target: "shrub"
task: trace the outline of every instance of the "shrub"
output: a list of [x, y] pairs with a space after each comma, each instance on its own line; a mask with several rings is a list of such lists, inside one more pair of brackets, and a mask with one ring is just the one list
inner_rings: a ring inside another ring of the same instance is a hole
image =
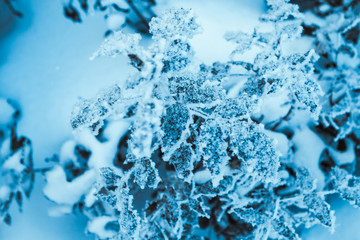
[[[79, 101], [74, 108], [71, 123], [74, 129], [74, 139], [67, 142], [62, 147], [57, 166], [46, 174], [47, 182], [44, 192], [48, 198], [60, 204], [57, 213], [79, 209], [89, 217], [88, 231], [96, 234], [99, 238], [122, 239], [202, 239], [206, 238], [245, 239], [265, 239], [269, 238], [298, 239], [302, 228], [321, 224], [333, 232], [335, 225], [334, 213], [324, 197], [336, 191], [352, 201], [357, 198], [348, 194], [348, 189], [342, 182], [350, 177], [337, 168], [327, 169], [327, 179], [333, 182], [334, 189], [316, 185], [312, 169], [308, 169], [294, 159], [295, 149], [290, 147], [294, 132], [289, 134], [283, 126], [292, 124], [297, 115], [308, 114], [317, 120], [321, 111], [320, 99], [322, 92], [313, 70], [318, 57], [312, 49], [302, 52], [287, 51], [287, 44], [301, 37], [303, 16], [298, 10], [297, 6], [281, 0], [268, 1], [269, 10], [261, 19], [261, 25], [250, 34], [241, 32], [227, 33], [226, 38], [237, 45], [228, 62], [216, 62], [209, 66], [201, 63], [194, 56], [189, 40], [201, 30], [192, 11], [187, 9], [172, 9], [150, 22], [150, 31], [153, 35], [153, 44], [147, 48], [141, 47], [139, 35], [118, 32], [106, 39], [93, 57], [125, 54], [137, 72], [127, 79], [125, 86], [115, 85], [99, 93], [96, 97]], [[264, 103], [279, 95], [281, 99], [272, 103], [286, 108], [285, 115], [277, 115], [273, 121], [263, 121], [267, 114]], [[250, 50], [256, 56], [250, 60], [243, 60]]]
[[11, 100], [1, 98], [0, 101], [0, 217], [6, 224], [11, 224], [11, 217], [9, 211], [12, 202], [15, 200], [21, 209], [24, 196], [29, 197], [34, 183], [34, 174], [32, 158], [32, 149], [30, 140], [24, 137], [20, 137], [17, 135], [16, 128], [20, 115], [20, 111], [16, 104]]

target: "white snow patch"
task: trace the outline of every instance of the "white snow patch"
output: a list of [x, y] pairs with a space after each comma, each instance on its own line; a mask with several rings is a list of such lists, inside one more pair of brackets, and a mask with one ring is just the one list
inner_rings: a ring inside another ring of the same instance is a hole
[[343, 152], [338, 151], [334, 149], [330, 148], [329, 149], [331, 157], [333, 157], [334, 160], [337, 164], [338, 165], [348, 164], [354, 162], [356, 156], [355, 155], [355, 146], [353, 142], [348, 139], [346, 141], [347, 146], [347, 150]]
[[106, 20], [107, 25], [109, 29], [115, 31], [115, 30], [119, 30], [121, 26], [125, 23], [125, 15], [123, 14], [110, 14]]
[[25, 165], [21, 163], [21, 161], [23, 157], [23, 151], [19, 150], [5, 161], [2, 167], [5, 170], [13, 170], [19, 173], [20, 173], [26, 168]]
[[65, 164], [66, 162], [75, 160], [76, 158], [74, 151], [74, 150], [76, 146], [76, 142], [74, 140], [70, 140], [66, 142], [62, 145], [60, 152], [60, 156], [59, 161], [61, 164]]
[[280, 152], [281, 156], [285, 157], [288, 155], [290, 146], [290, 143], [285, 134], [268, 130], [264, 129], [265, 133], [276, 141], [275, 143], [276, 145], [276, 149]]
[[312, 131], [308, 127], [304, 127], [301, 129], [296, 129], [294, 136], [292, 140], [295, 146], [296, 150], [294, 154], [294, 159], [297, 165], [305, 167], [309, 170], [310, 175], [317, 181], [317, 189], [322, 190], [325, 184], [325, 178], [319, 166], [319, 162], [320, 156], [323, 151], [326, 147], [323, 141]]
[[95, 170], [89, 170], [84, 173], [76, 178], [71, 182], [66, 181], [66, 176], [64, 170], [59, 166], [55, 166], [52, 170], [46, 173], [47, 184], [45, 186], [43, 191], [46, 196], [51, 200], [59, 204], [67, 204], [72, 205], [79, 201], [82, 196], [87, 193], [90, 188], [93, 184], [95, 180], [96, 174]]
[[195, 183], [199, 184], [203, 184], [210, 180], [211, 180], [211, 174], [209, 170], [208, 169], [204, 169], [206, 170], [199, 171], [194, 174], [194, 179], [193, 179]]
[[291, 106], [290, 104], [286, 104], [289, 102], [288, 92], [287, 90], [283, 90], [278, 92], [275, 94], [267, 95], [262, 101], [261, 108], [260, 112], [263, 114], [264, 118], [262, 122], [265, 123], [269, 123], [273, 121], [278, 120], [283, 117], [287, 114]]
[[95, 195], [97, 191], [97, 190], [94, 186], [85, 197], [85, 201], [84, 199], [85, 205], [86, 207], [90, 207], [96, 202], [97, 198]]
[[49, 216], [54, 217], [60, 217], [64, 215], [65, 214], [70, 214], [72, 211], [72, 206], [68, 205], [59, 205], [51, 207], [48, 211]]
[[103, 167], [112, 166], [113, 162], [114, 154], [116, 151], [119, 139], [127, 132], [130, 126], [130, 122], [127, 120], [117, 120], [109, 123], [106, 127], [103, 134], [107, 141], [102, 143], [98, 141], [89, 129], [81, 129], [75, 132], [75, 141], [92, 151], [88, 162], [89, 167], [99, 169]]
[[116, 233], [116, 232], [110, 230], [106, 230], [105, 227], [107, 223], [112, 221], [116, 221], [116, 218], [107, 216], [101, 216], [89, 221], [87, 228], [88, 231], [97, 235], [99, 238], [104, 239], [113, 237]]

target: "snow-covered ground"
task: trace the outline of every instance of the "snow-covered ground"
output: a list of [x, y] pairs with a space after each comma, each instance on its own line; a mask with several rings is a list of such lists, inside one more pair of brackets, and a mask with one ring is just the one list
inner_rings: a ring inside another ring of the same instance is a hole
[[[22, 108], [22, 118], [18, 127], [19, 134], [26, 136], [32, 140], [33, 148], [33, 155], [36, 169], [47, 166], [45, 159], [59, 152], [61, 144], [71, 137], [71, 130], [69, 120], [72, 107], [79, 96], [87, 98], [93, 96], [101, 89], [113, 83], [123, 81], [130, 71], [124, 58], [100, 58], [90, 62], [89, 58], [103, 40], [103, 35], [106, 30], [106, 24], [101, 14], [96, 14], [85, 17], [82, 24], [75, 24], [64, 18], [61, 1], [19, 0], [17, 5], [24, 15], [23, 19], [17, 19], [11, 31], [0, 40], [0, 96], [16, 100]], [[211, 0], [178, 0], [174, 1], [166, 0], [161, 0], [155, 11], [160, 12], [166, 8], [174, 6], [191, 7], [198, 16], [198, 21], [202, 26], [204, 32], [193, 39], [193, 44], [198, 57], [205, 62], [222, 61], [231, 53], [233, 46], [222, 38], [226, 31], [237, 30], [251, 31], [255, 25], [258, 17], [265, 10], [265, 4], [263, 0], [229, 0], [225, 1]], [[0, 239], [13, 240], [47, 240], [94, 239], [83, 234], [86, 224], [85, 218], [79, 216], [75, 217], [71, 215], [57, 218], [48, 217], [48, 209], [52, 206], [51, 202], [45, 199], [42, 193], [43, 179], [42, 175], [37, 175], [37, 183], [30, 200], [24, 203], [23, 212], [19, 213], [15, 204], [12, 210], [13, 222], [11, 228], [1, 223], [0, 228]], [[304, 239], [359, 239], [359, 234], [351, 230], [356, 229], [356, 221], [360, 216], [360, 211], [340, 202], [340, 210], [336, 213], [338, 226], [335, 234], [331, 236], [325, 228], [317, 227], [305, 232]]]

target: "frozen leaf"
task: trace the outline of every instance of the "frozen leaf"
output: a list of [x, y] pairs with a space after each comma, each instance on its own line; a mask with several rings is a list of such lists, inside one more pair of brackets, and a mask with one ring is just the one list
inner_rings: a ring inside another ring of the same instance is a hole
[[195, 34], [199, 32], [199, 25], [196, 23], [194, 14], [192, 10], [180, 8], [181, 9], [171, 9], [161, 16], [157, 18], [153, 18], [150, 24], [150, 31], [154, 36], [156, 38], [162, 38], [167, 39], [183, 37], [192, 38]]
[[343, 199], [347, 200], [351, 204], [357, 207], [360, 207], [360, 179], [357, 177], [353, 176], [346, 172], [346, 170], [336, 167], [334, 167], [331, 173], [334, 180], [334, 188], [340, 195]]
[[134, 168], [135, 168], [134, 172], [135, 178], [135, 182], [139, 185], [141, 189], [144, 189], [145, 187], [156, 188], [161, 180], [159, 176], [158, 170], [157, 170], [154, 162], [150, 159], [149, 159], [143, 158], [145, 159], [140, 159], [135, 162]]

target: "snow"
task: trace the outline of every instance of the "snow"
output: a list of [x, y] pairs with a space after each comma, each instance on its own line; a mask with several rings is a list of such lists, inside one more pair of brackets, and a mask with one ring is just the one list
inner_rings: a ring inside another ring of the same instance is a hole
[[281, 154], [281, 156], [285, 157], [288, 155], [290, 144], [285, 134], [278, 132], [271, 131], [267, 130], [265, 130], [265, 132], [266, 134], [274, 139], [275, 139], [276, 143], [275, 142], [277, 151]]
[[13, 204], [11, 207], [11, 211], [12, 223], [10, 227], [4, 224], [0, 224], [0, 239], [13, 240], [27, 240], [31, 239], [44, 240], [71, 240], [75, 239], [78, 240], [93, 239], [95, 238], [84, 235], [84, 230], [86, 227], [86, 218], [80, 214], [74, 215], [63, 216], [60, 218], [49, 217], [48, 210], [55, 206], [59, 207], [52, 203], [45, 198], [42, 192], [42, 188], [44, 184], [41, 178], [38, 175], [38, 180], [32, 193], [30, 201], [28, 199], [24, 199], [21, 213], [20, 211], [19, 213], [17, 204]]
[[109, 238], [115, 235], [116, 234], [112, 231], [108, 230], [105, 229], [105, 225], [109, 222], [117, 220], [116, 219], [116, 218], [105, 216], [100, 216], [102, 217], [98, 217], [90, 221], [87, 228], [89, 232], [95, 233], [97, 235], [102, 239]]
[[50, 217], [60, 217], [64, 215], [65, 214], [70, 214], [72, 211], [72, 206], [70, 205], [58, 205], [53, 207], [48, 210], [48, 213]]
[[336, 221], [335, 232], [332, 234], [325, 228], [319, 225], [311, 229], [305, 230], [303, 235], [303, 239], [310, 240], [340, 240], [338, 239], [347, 240], [355, 240], [359, 239], [359, 226], [360, 210], [352, 206], [348, 203], [337, 198], [332, 201], [333, 204], [331, 205], [335, 212]]
[[6, 170], [13, 170], [19, 173], [20, 173], [27, 167], [21, 163], [21, 160], [23, 156], [23, 152], [20, 150], [18, 151], [6, 160], [2, 166], [3, 169]]
[[356, 157], [355, 154], [355, 144], [347, 139], [346, 142], [347, 146], [347, 150], [343, 152], [341, 152], [331, 148], [330, 150], [330, 154], [334, 159], [335, 162], [340, 166], [340, 165], [349, 164], [353, 162]]
[[260, 112], [263, 114], [264, 120], [263, 118], [264, 123], [269, 123], [280, 119], [286, 115], [290, 109], [290, 104], [286, 104], [289, 102], [288, 91], [284, 90], [280, 91], [282, 92], [277, 92], [277, 94], [275, 94], [269, 95], [264, 98], [262, 103]]
[[225, 4], [219, 3], [219, 1], [213, 0], [199, 0], [195, 1], [189, 0], [184, 0], [170, 1], [162, 0], [160, 6], [156, 8], [156, 12], [160, 12], [169, 7], [177, 7], [192, 8], [197, 17], [197, 21], [203, 30], [201, 34], [197, 35], [192, 39], [191, 43], [196, 52], [197, 56], [206, 63], [211, 63], [215, 61], [225, 61], [228, 57], [234, 48], [233, 44], [225, 40], [224, 36], [226, 32], [241, 30], [245, 32], [252, 32], [253, 28], [257, 25], [259, 16], [265, 11], [265, 1], [261, 0], [242, 0], [240, 5], [238, 0], [227, 0]]
[[117, 148], [118, 140], [128, 131], [130, 124], [128, 120], [120, 120], [109, 123], [103, 134], [106, 141], [105, 143], [100, 143], [91, 132], [89, 129], [81, 129], [75, 132], [75, 141], [66, 141], [61, 149], [60, 159], [60, 163], [65, 163], [68, 161], [76, 161], [76, 157], [74, 155], [74, 149], [77, 144], [81, 145], [92, 152], [88, 161], [88, 165], [90, 169], [86, 171], [81, 175], [77, 177], [70, 182], [66, 181], [66, 175], [63, 168], [59, 165], [56, 166], [45, 174], [45, 177], [47, 182], [44, 188], [44, 193], [47, 198], [61, 205], [57, 208], [54, 208], [50, 210], [49, 214], [53, 216], [59, 216], [63, 213], [67, 213], [71, 212], [71, 208], [75, 203], [79, 202], [82, 197], [85, 196], [86, 202], [87, 205], [94, 201], [93, 191], [88, 192], [93, 186], [98, 176], [99, 170], [103, 167], [112, 166], [113, 158]]
[[294, 135], [293, 141], [296, 149], [294, 158], [295, 162], [298, 166], [302, 166], [307, 168], [310, 174], [317, 182], [317, 189], [323, 189], [325, 182], [325, 178], [319, 167], [319, 162], [320, 156], [322, 152], [326, 146], [320, 138], [313, 132], [307, 127], [297, 130]]
[[65, 173], [63, 169], [59, 166], [55, 166], [52, 170], [47, 172], [46, 175], [47, 183], [44, 188], [44, 194], [51, 200], [59, 204], [65, 204], [72, 205], [79, 201], [82, 196], [89, 190], [94, 182], [96, 175], [94, 170], [85, 171], [87, 172], [76, 178], [71, 182], [67, 182]]
[[8, 157], [9, 153], [10, 145], [11, 142], [9, 138], [5, 139], [2, 143], [0, 147], [0, 156], [1, 158], [5, 158]]
[[4, 200], [8, 199], [8, 197], [11, 191], [9, 187], [7, 186], [0, 186], [0, 200]]
[[[5, 37], [0, 39], [0, 96], [4, 98], [11, 98], [18, 102], [22, 110], [22, 115], [18, 127], [18, 132], [22, 135], [27, 136], [32, 140], [34, 164], [38, 168], [47, 166], [44, 159], [58, 153], [62, 144], [71, 137], [70, 116], [72, 108], [78, 97], [92, 97], [101, 89], [117, 81], [121, 81], [128, 75], [127, 68], [118, 67], [127, 64], [124, 58], [111, 59], [103, 58], [90, 62], [89, 58], [102, 42], [106, 28], [106, 24], [102, 16], [96, 15], [89, 17], [81, 24], [75, 24], [63, 17], [62, 1], [45, 1], [37, 0], [31, 1], [19, 0], [17, 5], [24, 14], [24, 19], [16, 19], [13, 29]], [[12, 227], [0, 225], [0, 239], [36, 239], [40, 240], [55, 239], [65, 240], [69, 239], [89, 239], [84, 233], [85, 226], [84, 217], [78, 216], [68, 216], [54, 219], [48, 216], [48, 210], [53, 204], [45, 199], [41, 190], [43, 186], [42, 176], [38, 173], [35, 184], [36, 188], [31, 197], [30, 201], [25, 200], [22, 213], [17, 212], [16, 205], [12, 208]]]
[[94, 186], [88, 193], [85, 197], [85, 201], [84, 199], [85, 205], [87, 207], [89, 207], [93, 205], [97, 199], [95, 195], [96, 191], [96, 189]]
[[108, 28], [112, 30], [118, 30], [125, 22], [125, 16], [121, 14], [111, 14], [113, 15], [109, 15], [107, 19], [106, 18], [107, 26]]
[[76, 159], [75, 153], [74, 150], [76, 146], [76, 142], [73, 140], [69, 140], [65, 142], [61, 148], [60, 153], [59, 162], [60, 164], [64, 164], [68, 162]]
[[198, 184], [203, 184], [210, 180], [211, 178], [211, 173], [208, 169], [204, 169], [206, 170], [199, 171], [194, 174], [194, 182]]
[[91, 132], [87, 129], [82, 129], [78, 132], [75, 133], [75, 140], [80, 144], [86, 148], [91, 150], [91, 154], [88, 165], [93, 168], [97, 170], [103, 167], [112, 166], [112, 161], [117, 149], [118, 141], [128, 130], [130, 126], [130, 122], [126, 120], [120, 120], [109, 123], [104, 132], [104, 136], [107, 141], [104, 143], [99, 142]]
[[[105, 21], [100, 13], [85, 17], [83, 24], [74, 24], [63, 16], [61, 1], [19, 0], [17, 5], [24, 14], [24, 19], [16, 19], [10, 32], [4, 37], [0, 34], [0, 109], [0, 124], [6, 124], [14, 111], [3, 98], [11, 98], [18, 102], [22, 110], [22, 117], [18, 126], [18, 133], [31, 138], [33, 149], [33, 159], [37, 168], [49, 166], [44, 160], [56, 153], [60, 153], [60, 163], [75, 159], [73, 150], [76, 143], [80, 143], [94, 150], [89, 161], [91, 166], [95, 169], [108, 165], [111, 158], [103, 153], [114, 153], [116, 146], [116, 140], [128, 130], [129, 122], [114, 122], [103, 135], [111, 141], [104, 147], [100, 147], [91, 133], [84, 131], [75, 134], [75, 141], [69, 140], [72, 136], [72, 130], [70, 126], [70, 115], [74, 104], [79, 97], [88, 98], [95, 96], [99, 90], [116, 82], [123, 82], [131, 70], [126, 67], [128, 60], [120, 56], [115, 59], [102, 57], [89, 62], [89, 58], [99, 47], [107, 28], [116, 29], [124, 22], [123, 15], [112, 15]], [[64, 171], [59, 166], [46, 174], [48, 181], [44, 189], [45, 196], [61, 205], [55, 205], [44, 198], [42, 191], [44, 185], [43, 177], [38, 173], [35, 188], [30, 200], [25, 200], [22, 213], [12, 206], [13, 226], [0, 225], [0, 239], [25, 239], [52, 240], [95, 239], [84, 235], [86, 218], [81, 216], [63, 216], [55, 219], [48, 216], [60, 216], [71, 211], [69, 206], [80, 199], [91, 187], [96, 176], [96, 170], [90, 170], [72, 182], [67, 182]], [[226, 60], [235, 46], [223, 38], [226, 32], [240, 30], [250, 33], [258, 22], [258, 17], [265, 9], [264, 0], [242, 0], [240, 5], [238, 0], [229, 0], [224, 3], [214, 0], [200, 0], [196, 1], [186, 0], [168, 1], [162, 0], [155, 10], [159, 13], [170, 6], [192, 7], [203, 30], [202, 34], [194, 36], [192, 43], [199, 59], [207, 63]], [[318, 180], [317, 187], [323, 187], [324, 178], [318, 166], [318, 159], [325, 146], [321, 139], [306, 126], [297, 129], [293, 139], [297, 150], [295, 156], [296, 161], [306, 166]], [[336, 208], [337, 226], [335, 234], [331, 236], [326, 229], [319, 227], [304, 231], [304, 239], [357, 239], [358, 220], [360, 216], [360, 211], [337, 199], [332, 206]], [[286, 95], [278, 95], [266, 100], [262, 110], [267, 110], [264, 121], [271, 122], [286, 114], [289, 106], [276, 104], [286, 100]], [[93, 219], [88, 225], [88, 231], [97, 233], [101, 237], [111, 237], [113, 232], [105, 230], [104, 226], [110, 219], [106, 217]], [[342, 164], [351, 162], [355, 155], [352, 144], [345, 153], [329, 150], [336, 162]], [[280, 153], [286, 154], [288, 144], [284, 134], [272, 133], [272, 137], [277, 138]], [[19, 161], [19, 151], [3, 167], [20, 171], [23, 167]], [[209, 171], [200, 171], [194, 175], [196, 183], [205, 183], [209, 178]], [[307, 49], [310, 41], [297, 42], [298, 50]], [[0, 190], [0, 199], [5, 198], [10, 190], [3, 186]], [[88, 206], [94, 201], [93, 195], [89, 194], [84, 198]], [[305, 15], [309, 21], [321, 21], [313, 16]]]
[[[1, 44], [12, 49], [6, 60], [0, 67], [0, 96], [15, 99], [21, 105], [23, 117], [19, 123], [18, 132], [31, 138], [34, 149], [34, 158], [40, 168], [45, 158], [53, 155], [65, 140], [71, 136], [71, 128], [69, 123], [72, 107], [79, 97], [92, 97], [101, 89], [115, 82], [120, 81], [128, 75], [127, 68], [118, 67], [126, 64], [127, 60], [123, 58], [112, 59], [102, 58], [95, 61], [89, 61], [89, 57], [99, 46], [103, 39], [103, 35], [107, 28], [102, 17], [98, 15], [88, 18], [81, 24], [75, 24], [64, 18], [61, 2], [46, 2], [37, 0], [31, 2], [32, 6], [24, 7], [24, 20], [18, 20], [18, 27]], [[21, 6], [30, 2], [20, 1]], [[29, 22], [28, 29], [24, 29]]]

